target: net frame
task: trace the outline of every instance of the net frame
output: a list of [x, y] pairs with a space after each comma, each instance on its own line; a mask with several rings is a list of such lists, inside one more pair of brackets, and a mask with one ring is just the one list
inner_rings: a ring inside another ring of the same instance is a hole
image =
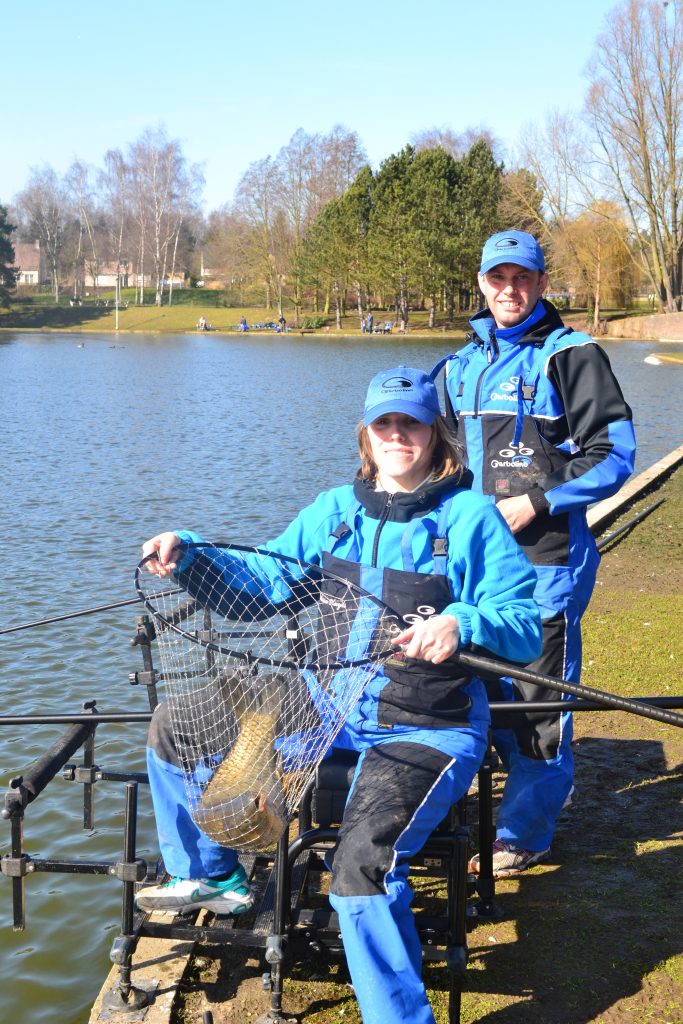
[[392, 650], [389, 640], [398, 630], [398, 617], [379, 598], [338, 574], [266, 548], [202, 543], [183, 544], [174, 577], [179, 586], [169, 589], [168, 582], [146, 571], [146, 563], [157, 559], [155, 554], [140, 561], [135, 573], [135, 589], [154, 619], [174, 742], [192, 819], [211, 839], [240, 851], [271, 850], [295, 813], [303, 793], [351, 711]]

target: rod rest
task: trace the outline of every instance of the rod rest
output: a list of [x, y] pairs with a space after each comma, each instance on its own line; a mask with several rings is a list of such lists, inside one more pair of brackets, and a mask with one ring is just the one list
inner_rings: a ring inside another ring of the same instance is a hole
[[[20, 774], [10, 781], [10, 787], [5, 795], [5, 806], [1, 813], [6, 820], [16, 814], [21, 814], [27, 805], [33, 802], [49, 783], [62, 769], [73, 755], [95, 731], [96, 723], [88, 723], [85, 715], [84, 722], [71, 726], [47, 751]], [[83, 706], [85, 712], [92, 711], [95, 707], [95, 701], [87, 701]]]

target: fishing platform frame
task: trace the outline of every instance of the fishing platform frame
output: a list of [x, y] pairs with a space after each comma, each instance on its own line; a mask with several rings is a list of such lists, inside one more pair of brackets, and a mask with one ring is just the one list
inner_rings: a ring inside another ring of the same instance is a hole
[[[355, 766], [349, 751], [324, 760], [300, 802], [294, 839], [288, 827], [273, 854], [243, 854], [239, 857], [258, 893], [256, 910], [243, 918], [217, 917], [201, 910], [190, 916], [149, 914], [135, 910], [135, 893], [141, 885], [163, 880], [163, 864], [149, 865], [136, 853], [138, 786], [148, 783], [147, 773], [101, 769], [95, 761], [95, 735], [99, 724], [149, 722], [158, 701], [157, 685], [165, 676], [154, 667], [152, 649], [155, 633], [151, 618], [140, 614], [132, 644], [140, 649], [144, 669], [129, 676], [130, 684], [146, 686], [150, 712], [101, 713], [93, 700], [84, 703], [80, 714], [3, 716], [3, 724], [67, 724], [66, 732], [9, 785], [1, 814], [11, 826], [11, 852], [0, 859], [0, 871], [12, 881], [13, 928], [20, 931], [25, 927], [25, 878], [37, 872], [102, 875], [122, 883], [121, 928], [111, 947], [110, 959], [118, 968], [118, 978], [102, 1000], [106, 1013], [138, 1020], [154, 995], [132, 983], [133, 955], [142, 937], [199, 942], [261, 951], [267, 969], [261, 979], [270, 1004], [255, 1024], [297, 1021], [297, 1017], [282, 1010], [283, 990], [289, 966], [317, 954], [332, 962], [345, 960], [336, 914], [319, 900], [306, 900], [311, 876], [324, 870], [323, 854], [334, 843]], [[503, 916], [496, 902], [492, 863], [493, 821], [493, 776], [499, 761], [490, 748], [479, 770], [476, 794], [463, 797], [411, 862], [411, 875], [434, 879], [447, 891], [436, 916], [418, 912], [416, 919], [425, 960], [445, 962], [448, 974], [449, 1024], [460, 1022], [460, 1004], [468, 957], [467, 934], [479, 920]], [[35, 858], [26, 852], [24, 838], [26, 809], [61, 771], [63, 779], [83, 785], [83, 829], [93, 829], [95, 788], [101, 782], [124, 783], [123, 845], [120, 859], [112, 862]], [[469, 803], [478, 802], [477, 844], [480, 852], [480, 874], [467, 875], [470, 848]], [[561, 701], [524, 703], [519, 711], [565, 711], [567, 703]], [[652, 707], [682, 708], [683, 698], [643, 698]], [[590, 700], [572, 701], [571, 711], [606, 709]], [[515, 704], [491, 704], [491, 710], [516, 711]], [[71, 764], [71, 758], [82, 748], [82, 764]]]

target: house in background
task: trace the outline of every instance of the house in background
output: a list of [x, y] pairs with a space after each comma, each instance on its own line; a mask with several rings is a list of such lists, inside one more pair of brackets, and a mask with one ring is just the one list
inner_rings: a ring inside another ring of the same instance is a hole
[[34, 286], [49, 283], [50, 279], [46, 269], [45, 259], [39, 241], [31, 243], [14, 242], [13, 246], [15, 253], [15, 265], [18, 269], [16, 280], [17, 286]]
[[[115, 288], [117, 276], [117, 263], [115, 261], [102, 263], [99, 268], [96, 282], [91, 269], [87, 264], [84, 275], [84, 288], [89, 289], [98, 287], [101, 288]], [[132, 279], [132, 272], [128, 261], [122, 260], [118, 266], [119, 279], [121, 288], [129, 288], [129, 275]]]

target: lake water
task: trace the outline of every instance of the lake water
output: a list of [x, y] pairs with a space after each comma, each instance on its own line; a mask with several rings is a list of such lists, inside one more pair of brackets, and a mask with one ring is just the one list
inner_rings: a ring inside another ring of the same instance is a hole
[[[205, 536], [257, 544], [275, 534], [322, 489], [351, 479], [356, 465], [354, 426], [361, 413], [367, 382], [376, 371], [400, 362], [429, 369], [445, 351], [444, 342], [388, 338], [260, 337], [16, 334], [0, 331], [0, 429], [4, 447], [2, 463], [0, 627], [133, 597], [133, 576], [141, 542], [162, 528], [195, 528]], [[108, 952], [119, 925], [120, 883], [99, 877], [38, 874], [26, 880], [27, 930], [17, 935], [11, 931], [11, 883], [0, 878], [0, 1020], [29, 1024], [83, 1024], [109, 966]], [[1, 713], [77, 712], [85, 699], [97, 698], [100, 711], [147, 711], [146, 690], [129, 686], [127, 674], [142, 667], [140, 656], [129, 644], [139, 610], [135, 606], [0, 637]], [[81, 828], [82, 786], [58, 780], [26, 811], [25, 846], [32, 856], [116, 861], [121, 855], [122, 786], [100, 782], [96, 788], [96, 828], [85, 834]], [[681, 443], [680, 397], [683, 370], [671, 365], [651, 366], [642, 362], [649, 352], [674, 348], [647, 341], [605, 344], [634, 414], [639, 444], [637, 472]], [[61, 734], [59, 727], [0, 727], [0, 783], [2, 787]], [[113, 725], [98, 729], [96, 759], [100, 767], [143, 770], [144, 727]], [[155, 834], [147, 793], [142, 792], [137, 855], [156, 860]], [[9, 828], [0, 822], [0, 853], [9, 852]]]

